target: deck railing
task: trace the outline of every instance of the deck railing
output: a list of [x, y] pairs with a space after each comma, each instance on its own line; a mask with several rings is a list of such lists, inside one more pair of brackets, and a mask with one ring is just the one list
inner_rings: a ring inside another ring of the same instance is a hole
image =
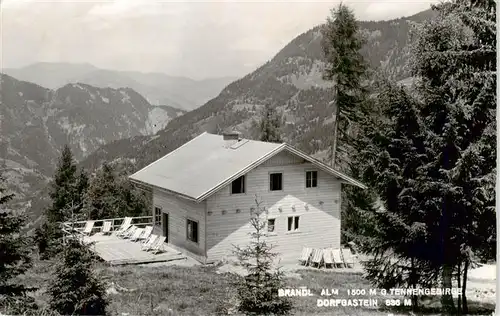
[[[71, 235], [75, 234], [77, 236], [84, 237], [83, 231], [87, 221], [76, 221], [74, 222], [66, 222], [62, 223], [62, 229], [65, 235]], [[110, 218], [106, 219], [94, 220], [94, 225], [92, 229], [92, 233], [101, 232], [105, 221], [111, 221], [111, 230], [113, 231], [120, 227], [126, 217], [121, 218]], [[149, 225], [153, 226], [153, 216], [142, 216], [138, 217], [132, 217], [131, 224], [140, 227], [144, 227]]]

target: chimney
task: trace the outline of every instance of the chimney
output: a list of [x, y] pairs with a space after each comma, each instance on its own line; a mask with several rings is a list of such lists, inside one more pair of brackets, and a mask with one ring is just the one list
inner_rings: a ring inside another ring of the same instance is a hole
[[241, 134], [237, 131], [228, 131], [223, 133], [223, 139], [226, 141], [236, 140], [237, 141], [241, 140]]

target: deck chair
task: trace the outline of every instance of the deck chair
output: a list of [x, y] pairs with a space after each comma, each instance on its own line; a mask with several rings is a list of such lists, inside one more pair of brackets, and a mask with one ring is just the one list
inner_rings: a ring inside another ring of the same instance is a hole
[[144, 228], [136, 228], [134, 232], [130, 237], [130, 240], [133, 241], [137, 241], [143, 233], [144, 232]]
[[164, 246], [166, 238], [166, 236], [160, 236], [152, 246], [150, 250], [153, 254], [158, 254], [156, 253], [161, 252], [165, 251]]
[[326, 269], [328, 264], [331, 267], [333, 267], [333, 263], [332, 250], [331, 248], [327, 248], [323, 249], [323, 260], [324, 266]]
[[142, 246], [141, 244], [141, 250], [145, 250], [145, 251], [149, 250], [156, 241], [158, 237], [158, 235], [156, 235], [152, 234], [146, 241]]
[[103, 224], [102, 231], [101, 229], [102, 234], [106, 235], [107, 234], [111, 234], [111, 232], [112, 222], [110, 221], [105, 221]]
[[136, 240], [143, 240], [141, 241], [146, 242], [152, 234], [153, 228], [152, 226], [146, 226], [144, 229], [143, 234]]
[[84, 236], [85, 235], [90, 235], [92, 232], [94, 225], [95, 221], [87, 221], [83, 231]]
[[343, 267], [345, 264], [343, 260], [343, 258], [340, 249], [336, 248], [338, 249], [332, 249], [332, 253], [333, 265], [337, 267]]
[[341, 251], [345, 266], [348, 267], [354, 267], [354, 257], [350, 249], [348, 248], [342, 248]]
[[302, 251], [301, 255], [299, 259], [299, 264], [304, 264], [302, 265], [307, 266], [308, 265], [311, 258], [312, 250], [311, 248], [304, 247]]
[[323, 260], [323, 253], [322, 249], [314, 249], [313, 252], [311, 260], [311, 267], [312, 265], [313, 264], [317, 264], [315, 265], [319, 268]]
[[125, 231], [125, 232], [120, 235], [120, 237], [124, 238], [128, 238], [132, 237], [132, 236], [138, 228], [137, 226], [133, 225], [129, 227], [130, 228]]
[[[129, 232], [129, 231], [132, 227], [133, 226], [129, 224], [129, 225], [124, 226], [120, 226], [119, 230], [116, 230], [115, 233], [116, 235], [121, 237], [123, 235]], [[123, 231], [122, 229], [123, 227]]]
[[121, 225], [118, 230], [115, 231], [118, 236], [122, 234], [127, 230], [130, 228], [132, 219], [131, 217], [125, 217]]
[[115, 235], [120, 237], [125, 234], [128, 233], [132, 226], [133, 225], [130, 224], [126, 225], [121, 225], [118, 230], [114, 231]]

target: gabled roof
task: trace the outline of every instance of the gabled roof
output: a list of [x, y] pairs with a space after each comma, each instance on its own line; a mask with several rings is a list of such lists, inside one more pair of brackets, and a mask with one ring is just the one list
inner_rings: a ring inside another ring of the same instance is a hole
[[271, 143], [244, 139], [231, 141], [225, 140], [222, 135], [215, 135], [204, 132], [175, 150], [135, 173], [129, 177], [135, 183], [147, 185], [165, 190], [185, 198], [199, 202], [204, 200], [237, 178], [247, 173], [268, 159], [285, 150], [310, 162], [322, 170], [349, 183], [362, 188], [366, 188], [363, 184], [337, 171], [320, 161], [284, 143]]

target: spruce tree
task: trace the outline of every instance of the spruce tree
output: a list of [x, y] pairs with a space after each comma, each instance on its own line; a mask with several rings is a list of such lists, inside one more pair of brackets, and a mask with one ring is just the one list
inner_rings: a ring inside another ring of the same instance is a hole
[[[380, 286], [409, 285], [431, 285], [438, 279], [445, 288], [451, 288], [453, 272], [458, 272], [463, 295], [457, 306], [467, 312], [466, 291], [467, 270], [479, 259], [486, 260], [494, 257], [496, 234], [491, 225], [495, 218], [495, 207], [496, 108], [496, 44], [495, 3], [490, 1], [450, 1], [436, 6], [438, 17], [420, 27], [414, 44], [412, 65], [417, 80], [414, 100], [403, 90], [393, 88], [380, 90], [372, 111], [382, 110], [382, 115], [366, 115], [360, 126], [360, 136], [355, 142], [356, 154], [351, 165], [352, 174], [371, 187], [364, 192], [354, 190], [353, 198], [348, 201], [347, 208], [363, 219], [361, 227], [351, 230], [362, 251], [376, 255], [366, 266], [369, 278]], [[442, 295], [443, 313], [455, 313], [455, 306], [451, 295]]]
[[39, 227], [35, 231], [34, 240], [38, 247], [39, 253], [41, 259], [47, 259], [52, 257], [60, 251], [62, 235], [60, 223], [70, 219], [75, 220], [82, 220], [86, 219], [84, 214], [82, 214], [83, 200], [88, 187], [88, 176], [83, 168], [78, 171], [71, 150], [67, 144], [63, 148], [54, 177], [49, 195], [52, 201], [51, 205], [45, 210], [46, 221]]
[[77, 238], [69, 238], [64, 246], [62, 256], [62, 260], [58, 265], [53, 280], [49, 286], [50, 302], [50, 308], [62, 315], [106, 315], [107, 302], [105, 285], [93, 271], [95, 261], [94, 256], [87, 246], [79, 242]]
[[[387, 81], [386, 85], [381, 87], [375, 101], [380, 112], [365, 117], [356, 146], [358, 150], [351, 167], [362, 181], [369, 186], [368, 190], [352, 189], [349, 213], [354, 213], [357, 218], [362, 220], [350, 234], [362, 252], [374, 256], [365, 265], [367, 276], [375, 285], [386, 288], [401, 287], [432, 286], [436, 275], [436, 269], [428, 260], [434, 249], [427, 244], [426, 217], [421, 207], [425, 200], [415, 187], [420, 175], [419, 170], [426, 161], [424, 137], [425, 127], [420, 119], [417, 104], [405, 89]], [[413, 297], [413, 307], [417, 308], [417, 298]]]
[[[358, 109], [363, 106], [366, 98], [366, 89], [364, 85], [367, 75], [367, 65], [360, 51], [364, 44], [364, 40], [359, 31], [359, 26], [352, 10], [341, 2], [338, 7], [331, 11], [331, 16], [327, 17], [327, 22], [322, 31], [323, 36], [322, 47], [326, 60], [326, 65], [323, 76], [325, 80], [334, 81], [332, 106], [334, 106], [335, 119], [334, 122], [330, 158], [332, 167], [336, 167], [338, 160], [337, 155], [340, 143], [345, 147], [349, 146], [348, 130], [353, 128], [352, 123], [358, 122], [359, 118]], [[345, 152], [349, 149], [344, 148]]]
[[278, 269], [273, 271], [273, 263], [277, 254], [272, 251], [272, 246], [266, 243], [264, 230], [266, 223], [259, 218], [266, 211], [261, 206], [261, 202], [256, 200], [256, 207], [252, 212], [250, 222], [254, 230], [251, 234], [251, 241], [248, 246], [244, 247], [235, 246], [235, 253], [241, 265], [247, 269], [248, 274], [244, 277], [236, 284], [239, 301], [239, 310], [247, 315], [284, 315], [289, 314], [292, 308], [292, 304], [287, 298], [278, 296], [278, 290], [285, 287], [283, 276], [283, 272]]
[[120, 200], [119, 191], [118, 193], [116, 177], [113, 168], [110, 164], [105, 162], [95, 175], [91, 180], [84, 201], [85, 212], [89, 219], [97, 219], [112, 218], [119, 214]]
[[259, 129], [260, 133], [259, 138], [260, 141], [269, 142], [280, 143], [282, 142], [281, 129], [281, 117], [278, 113], [275, 108], [270, 105], [266, 104], [262, 111], [260, 120], [259, 125]]
[[23, 286], [13, 282], [16, 277], [26, 272], [31, 266], [31, 242], [30, 238], [22, 234], [21, 230], [25, 222], [25, 215], [16, 214], [14, 210], [8, 209], [7, 203], [13, 199], [14, 195], [5, 193], [6, 189], [3, 186], [4, 179], [0, 176], [0, 273], [0, 308], [14, 314], [19, 314], [34, 306], [34, 301], [26, 296], [27, 289]]
[[91, 180], [84, 198], [84, 212], [89, 219], [99, 219], [129, 216], [142, 216], [147, 215], [147, 210], [150, 209], [145, 194], [134, 187], [126, 177], [126, 175], [117, 173], [114, 166], [104, 162], [102, 166]]
[[81, 168], [78, 173], [75, 184], [76, 188], [74, 199], [72, 202], [73, 210], [74, 220], [83, 220], [87, 219], [86, 214], [83, 213], [83, 209], [85, 197], [90, 184], [89, 176], [85, 170], [85, 169]]
[[64, 211], [71, 203], [76, 201], [79, 199], [80, 193], [76, 191], [77, 175], [77, 168], [70, 147], [66, 144], [63, 148], [56, 172], [55, 173], [53, 181], [51, 185], [51, 190], [49, 194], [52, 201], [51, 206], [46, 211], [47, 220], [52, 223], [63, 222], [66, 220], [66, 215]]
[[[427, 157], [433, 157], [422, 169], [423, 177], [419, 189], [431, 203], [426, 203], [425, 212], [440, 220], [428, 230], [434, 232], [428, 237], [438, 250], [434, 262], [441, 266], [443, 287], [450, 287], [453, 270], [460, 266], [470, 267], [478, 255], [487, 253], [492, 254], [492, 244], [496, 239], [495, 232], [490, 229], [477, 229], [478, 225], [484, 228], [483, 221], [494, 218], [494, 196], [491, 189], [494, 182], [496, 148], [486, 143], [485, 139], [495, 143], [495, 138], [490, 136], [495, 127], [496, 90], [496, 10], [494, 1], [471, 1], [459, 0], [446, 2], [434, 7], [439, 17], [421, 27], [414, 49], [414, 75], [420, 78], [417, 87], [422, 104], [421, 111], [422, 118], [429, 130], [426, 136]], [[454, 312], [455, 308], [451, 295], [443, 295], [442, 301], [445, 312]], [[462, 302], [466, 302], [464, 286]], [[477, 238], [488, 242], [479, 243]]]
[[119, 217], [130, 216], [134, 217], [139, 216], [147, 216], [151, 208], [148, 197], [146, 192], [142, 191], [134, 186], [126, 176], [120, 176], [117, 180], [117, 186], [119, 193], [119, 208], [118, 206], [119, 213], [117, 214]]

